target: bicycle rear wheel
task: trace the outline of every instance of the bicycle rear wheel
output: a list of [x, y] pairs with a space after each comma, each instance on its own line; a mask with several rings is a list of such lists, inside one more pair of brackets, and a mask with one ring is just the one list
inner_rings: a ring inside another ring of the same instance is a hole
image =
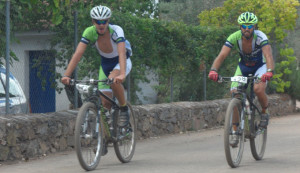
[[266, 146], [267, 136], [267, 129], [263, 129], [259, 128], [259, 124], [261, 119], [261, 115], [257, 113], [256, 114], [258, 115], [255, 115], [256, 110], [254, 110], [252, 115], [253, 119], [251, 119], [251, 126], [252, 130], [250, 131], [254, 133], [250, 139], [250, 146], [252, 155], [256, 160], [260, 160], [263, 158]]
[[[241, 161], [244, 148], [244, 133], [243, 129], [241, 129], [242, 122], [241, 121], [242, 105], [240, 100], [235, 98], [233, 98], [230, 102], [227, 109], [225, 117], [224, 136], [224, 144], [226, 159], [228, 164], [233, 168], [238, 167]], [[233, 122], [233, 118], [234, 112], [239, 116], [238, 120], [240, 121], [236, 122], [235, 123], [235, 128]], [[234, 136], [235, 138], [235, 142], [233, 145], [232, 143]]]
[[118, 127], [117, 122], [119, 114], [119, 111], [115, 113], [114, 117], [115, 119], [114, 124], [115, 134], [117, 138], [117, 141], [114, 142], [114, 149], [117, 156], [120, 161], [120, 162], [125, 163], [130, 162], [134, 154], [136, 143], [136, 126], [134, 113], [131, 105], [127, 102], [129, 109], [130, 121], [128, 127], [124, 128], [122, 128]]
[[88, 171], [93, 170], [96, 168], [100, 161], [103, 145], [103, 130], [102, 126], [100, 122], [100, 116], [97, 116], [97, 110], [95, 104], [90, 102], [88, 102], [83, 104], [79, 111], [76, 121], [75, 130], [75, 148], [76, 152], [79, 162], [83, 169]]

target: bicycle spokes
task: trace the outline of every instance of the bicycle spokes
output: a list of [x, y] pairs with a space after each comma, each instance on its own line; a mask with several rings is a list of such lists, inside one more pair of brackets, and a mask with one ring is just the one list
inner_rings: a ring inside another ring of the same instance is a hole
[[86, 170], [91, 170], [95, 169], [99, 162], [100, 161], [101, 153], [103, 147], [102, 132], [102, 128], [99, 122], [99, 117], [97, 114], [93, 103], [87, 103], [82, 106], [82, 107], [79, 112], [78, 115], [76, 122], [75, 133], [75, 147], [78, 159], [82, 167]]

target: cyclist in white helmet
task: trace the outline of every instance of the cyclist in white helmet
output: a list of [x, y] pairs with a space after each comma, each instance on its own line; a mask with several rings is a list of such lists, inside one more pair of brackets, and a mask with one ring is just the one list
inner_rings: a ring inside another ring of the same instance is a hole
[[[130, 44], [125, 38], [123, 30], [120, 26], [116, 25], [109, 24], [109, 21], [112, 14], [111, 10], [105, 6], [100, 5], [91, 9], [90, 14], [92, 20], [93, 26], [87, 27], [83, 33], [81, 40], [77, 47], [67, 68], [61, 80], [64, 84], [68, 85], [70, 82], [70, 77], [80, 60], [88, 45], [95, 45], [96, 49], [97, 49], [100, 56], [94, 58], [101, 58], [101, 65], [99, 71], [99, 80], [107, 78], [113, 78], [114, 80], [113, 84], [109, 86], [104, 84], [99, 84], [99, 89], [103, 91], [108, 96], [112, 97], [112, 91], [118, 100], [121, 107], [121, 111], [120, 115], [119, 124], [120, 127], [124, 127], [128, 125], [129, 120], [128, 107], [125, 99], [124, 88], [122, 84], [129, 73], [131, 71], [132, 65], [130, 58], [132, 54]], [[110, 109], [111, 106], [109, 102], [102, 98], [102, 103], [106, 108]]]
[[[261, 78], [261, 82], [257, 81], [254, 85], [254, 91], [257, 96], [262, 108], [263, 117], [260, 125], [265, 128], [267, 127], [269, 118], [268, 107], [268, 99], [265, 90], [267, 85], [266, 81], [270, 80], [273, 76], [274, 64], [271, 46], [267, 37], [262, 31], [255, 29], [256, 25], [258, 21], [256, 15], [250, 12], [244, 12], [239, 16], [238, 21], [240, 29], [228, 37], [219, 54], [214, 61], [209, 74], [209, 78], [214, 81], [218, 81], [218, 70], [225, 59], [229, 54], [232, 48], [238, 49], [240, 55], [239, 64], [235, 73], [235, 76], [248, 76], [249, 74], [256, 75]], [[231, 91], [235, 92], [237, 88], [237, 82], [233, 82], [231, 86]]]

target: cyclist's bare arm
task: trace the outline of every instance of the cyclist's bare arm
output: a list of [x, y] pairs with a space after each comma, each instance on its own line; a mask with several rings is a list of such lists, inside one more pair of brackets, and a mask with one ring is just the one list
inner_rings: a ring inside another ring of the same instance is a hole
[[125, 80], [126, 76], [126, 58], [127, 60], [126, 53], [125, 42], [121, 42], [117, 44], [118, 53], [119, 57], [120, 71], [120, 75], [115, 78], [115, 82], [120, 83], [121, 83]]
[[212, 67], [212, 69], [214, 69], [218, 70], [223, 62], [229, 54], [231, 50], [232, 49], [224, 45], [221, 50], [219, 54], [214, 61]]
[[267, 69], [271, 69], [274, 70], [274, 62], [272, 54], [272, 49], [270, 45], [267, 45], [262, 48], [263, 54], [266, 60], [267, 68]]
[[[85, 51], [86, 50], [87, 44], [80, 42], [77, 47], [75, 53], [74, 53], [70, 62], [65, 73], [63, 74], [66, 76], [71, 76], [72, 73], [76, 67], [82, 56]], [[62, 79], [62, 83], [67, 84], [69, 84], [70, 80], [70, 78], [68, 77], [63, 77]]]

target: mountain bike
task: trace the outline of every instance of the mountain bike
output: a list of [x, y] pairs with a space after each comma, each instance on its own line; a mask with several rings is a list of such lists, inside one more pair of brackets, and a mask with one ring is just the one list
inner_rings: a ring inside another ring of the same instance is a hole
[[[219, 82], [228, 82], [226, 81], [238, 82], [237, 92], [233, 93], [232, 98], [227, 108], [225, 117], [224, 134], [224, 144], [226, 159], [228, 164], [233, 168], [238, 167], [241, 161], [244, 148], [244, 143], [246, 139], [250, 139], [250, 146], [252, 155], [256, 160], [260, 160], [263, 158], [266, 146], [267, 136], [267, 129], [259, 126], [262, 114], [255, 100], [255, 94], [253, 90], [254, 85], [255, 81], [261, 80], [256, 76], [250, 76], [248, 77], [239, 76], [231, 77], [219, 77]], [[250, 84], [250, 91], [247, 89]]]
[[[136, 143], [136, 129], [135, 116], [131, 105], [127, 102], [129, 109], [130, 121], [127, 127], [118, 127], [118, 119], [120, 112], [120, 107], [115, 100], [107, 96], [98, 89], [98, 83], [103, 82], [108, 84], [112, 84], [112, 80], [95, 80], [91, 79], [87, 80], [76, 80], [72, 79], [70, 84], [75, 85], [79, 92], [86, 98], [78, 113], [75, 126], [75, 149], [79, 162], [83, 169], [88, 171], [93, 170], [97, 167], [100, 161], [101, 155], [105, 155], [107, 151], [107, 145], [111, 143], [113, 144], [115, 153], [120, 162], [125, 163], [129, 162], [132, 158], [134, 154]], [[110, 102], [112, 106], [111, 110], [106, 110], [101, 103], [101, 99], [100, 95]]]

